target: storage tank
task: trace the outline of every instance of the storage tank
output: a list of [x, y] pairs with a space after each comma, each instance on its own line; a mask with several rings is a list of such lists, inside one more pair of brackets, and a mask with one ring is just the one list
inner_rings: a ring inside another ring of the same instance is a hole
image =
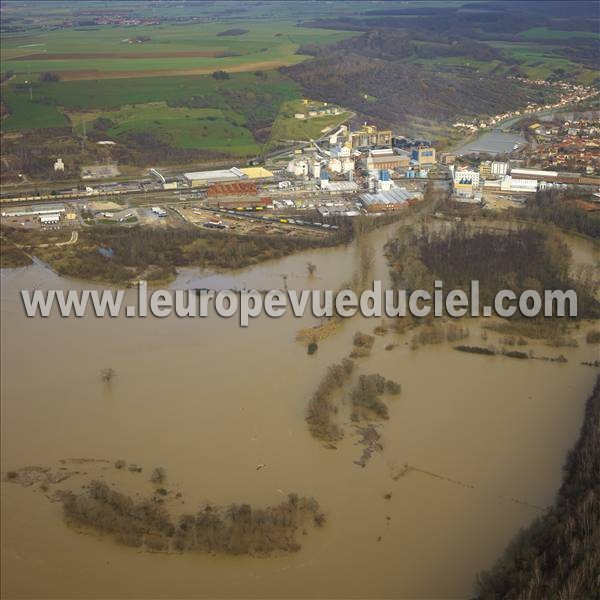
[[320, 177], [321, 170], [321, 166], [320, 162], [316, 161], [315, 160], [312, 164], [312, 175], [315, 179], [319, 179]]
[[308, 173], [308, 166], [306, 162], [304, 161], [298, 161], [295, 165], [294, 174], [297, 176], [306, 176]]

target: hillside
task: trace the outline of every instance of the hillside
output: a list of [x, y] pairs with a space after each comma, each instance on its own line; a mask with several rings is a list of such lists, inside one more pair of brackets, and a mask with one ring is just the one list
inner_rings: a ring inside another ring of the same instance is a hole
[[[367, 35], [352, 51], [338, 46], [332, 51], [323, 51], [312, 60], [282, 70], [303, 87], [306, 93], [317, 99], [348, 106], [363, 116], [405, 128], [414, 118], [444, 123], [461, 116], [495, 113], [516, 108], [525, 104], [536, 95], [533, 91], [518, 85], [505, 77], [490, 75], [483, 79], [479, 74], [467, 71], [434, 72], [417, 65], [390, 57], [385, 44], [373, 44], [378, 39]], [[385, 36], [379, 36], [379, 41], [386, 41]]]

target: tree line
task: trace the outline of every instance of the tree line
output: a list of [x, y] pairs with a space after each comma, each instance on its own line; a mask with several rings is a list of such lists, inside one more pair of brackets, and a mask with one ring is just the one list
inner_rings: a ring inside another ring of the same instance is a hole
[[94, 480], [88, 487], [87, 491], [82, 493], [66, 492], [61, 495], [65, 518], [70, 525], [78, 527], [88, 527], [110, 535], [120, 543], [150, 551], [179, 552], [189, 551], [241, 555], [268, 555], [278, 552], [294, 552], [301, 548], [296, 538], [297, 530], [310, 522], [319, 527], [325, 524], [326, 518], [317, 501], [310, 497], [301, 497], [292, 492], [281, 504], [264, 508], [254, 508], [247, 504], [233, 504], [225, 508], [208, 504], [193, 514], [183, 514], [177, 520], [169, 513], [162, 501], [154, 499], [137, 500], [114, 489], [104, 482]]

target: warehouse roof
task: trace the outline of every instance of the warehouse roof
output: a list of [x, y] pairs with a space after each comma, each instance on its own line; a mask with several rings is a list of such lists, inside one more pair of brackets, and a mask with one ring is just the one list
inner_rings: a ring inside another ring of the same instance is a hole
[[377, 193], [368, 193], [360, 195], [360, 199], [364, 205], [377, 205], [382, 204], [387, 205], [398, 204], [402, 204], [415, 197], [415, 194], [408, 192], [405, 188], [397, 187], [388, 191], [384, 191]]
[[353, 192], [357, 190], [359, 186], [355, 182], [347, 181], [331, 181], [326, 189], [330, 192]]
[[392, 162], [405, 163], [410, 159], [405, 155], [388, 154], [384, 155], [380, 155], [370, 156], [366, 159], [368, 164], [386, 164]]
[[200, 171], [184, 173], [185, 178], [190, 181], [196, 180], [207, 181], [224, 181], [240, 179], [244, 179], [248, 177], [239, 169], [234, 167], [229, 169], [205, 171]]
[[65, 212], [65, 206], [62, 204], [42, 204], [38, 205], [34, 205], [29, 207], [23, 207], [19, 209], [2, 212], [2, 216], [9, 216], [16, 217], [32, 215], [52, 214]]
[[257, 194], [257, 189], [256, 184], [246, 181], [241, 182], [223, 183], [212, 184], [208, 189], [207, 194], [209, 196], [238, 195]]
[[515, 177], [523, 176], [542, 177], [550, 177], [554, 178], [558, 176], [558, 172], [554, 171], [548, 171], [531, 169], [513, 168], [511, 171], [511, 175]]

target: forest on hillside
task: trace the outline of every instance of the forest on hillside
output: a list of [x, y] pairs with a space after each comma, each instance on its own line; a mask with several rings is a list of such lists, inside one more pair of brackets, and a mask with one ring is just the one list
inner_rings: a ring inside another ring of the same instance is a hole
[[[507, 78], [505, 74], [495, 74], [493, 70], [484, 77], [469, 65], [469, 61], [500, 61], [503, 55], [489, 45], [462, 37], [455, 38], [407, 29], [380, 29], [366, 32], [362, 35], [328, 47], [303, 46], [299, 51], [313, 55], [313, 59], [294, 66], [280, 69], [302, 86], [306, 93], [317, 99], [348, 106], [360, 114], [392, 125], [405, 126], [414, 118], [443, 123], [465, 115], [492, 114], [513, 109], [544, 98], [544, 93]], [[429, 69], [416, 62], [421, 59], [440, 61], [434, 69]], [[458, 64], [446, 65], [442, 60], [449, 57], [458, 58]], [[515, 74], [519, 73], [517, 65], [513, 65]]]
[[348, 106], [359, 113], [389, 124], [407, 125], [412, 117], [416, 117], [439, 122], [446, 122], [463, 115], [474, 114], [492, 114], [517, 108], [534, 99], [534, 94], [504, 77], [488, 76], [484, 81], [478, 74], [460, 73], [444, 74], [439, 72], [433, 73], [413, 64], [379, 58], [339, 50], [324, 54], [304, 63], [283, 69], [316, 99]]

